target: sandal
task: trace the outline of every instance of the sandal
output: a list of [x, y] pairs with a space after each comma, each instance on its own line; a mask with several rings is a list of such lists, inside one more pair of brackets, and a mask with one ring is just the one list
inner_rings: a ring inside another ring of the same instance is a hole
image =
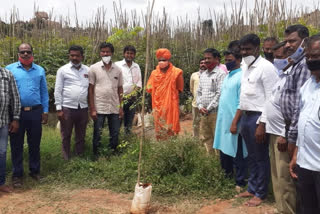
[[236, 195], [235, 198], [243, 198], [252, 197], [255, 195], [247, 191], [244, 192]]
[[258, 197], [254, 196], [254, 197], [250, 199], [250, 200], [245, 203], [246, 206], [251, 207], [256, 207], [262, 204], [263, 200]]

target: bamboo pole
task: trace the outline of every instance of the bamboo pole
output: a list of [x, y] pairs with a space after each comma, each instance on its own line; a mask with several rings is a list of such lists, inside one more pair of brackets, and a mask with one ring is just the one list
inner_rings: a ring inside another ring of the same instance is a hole
[[140, 147], [139, 152], [138, 171], [138, 176], [137, 181], [138, 185], [140, 185], [141, 169], [141, 168], [142, 148], [145, 137], [145, 132], [144, 117], [145, 107], [145, 103], [146, 83], [147, 79], [148, 69], [150, 50], [149, 44], [150, 36], [150, 28], [151, 24], [150, 24], [152, 16], [153, 7], [154, 7], [155, 0], [152, 0], [152, 4], [150, 9], [149, 5], [150, 6], [148, 1], [148, 3], [147, 22], [146, 28], [147, 38], [146, 43], [147, 41], [146, 50], [146, 60], [144, 78], [144, 82], [142, 100], [142, 133], [140, 137]]

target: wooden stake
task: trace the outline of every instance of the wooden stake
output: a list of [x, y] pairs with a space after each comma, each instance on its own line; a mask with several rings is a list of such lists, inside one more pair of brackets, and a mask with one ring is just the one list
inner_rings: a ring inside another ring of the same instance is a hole
[[150, 29], [152, 14], [153, 9], [155, 1], [156, 0], [152, 0], [152, 4], [150, 9], [149, 1], [148, 3], [147, 20], [146, 31], [147, 35], [146, 56], [146, 60], [144, 78], [144, 82], [142, 98], [142, 113], [141, 111], [142, 117], [142, 132], [140, 138], [139, 160], [138, 163], [138, 175], [137, 182], [139, 186], [140, 184], [141, 168], [141, 164], [142, 148], [145, 137], [145, 127], [144, 123], [145, 103], [145, 96], [146, 90], [148, 69], [150, 50], [149, 44], [150, 36]]

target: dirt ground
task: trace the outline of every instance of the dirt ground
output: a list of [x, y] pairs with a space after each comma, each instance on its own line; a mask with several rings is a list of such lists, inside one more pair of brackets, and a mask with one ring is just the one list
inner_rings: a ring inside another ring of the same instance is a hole
[[[12, 193], [8, 194], [0, 193], [0, 214], [74, 214], [78, 213], [89, 214], [96, 214], [100, 213], [113, 214], [122, 214], [129, 213], [133, 194], [122, 194], [100, 189], [85, 189], [67, 190], [57, 188], [54, 192], [41, 189], [25, 190], [16, 190]], [[148, 213], [153, 214], [212, 214], [275, 214], [274, 204], [266, 203], [258, 207], [250, 208], [242, 204], [246, 201], [240, 199], [222, 200], [184, 201], [169, 204], [151, 201], [151, 205]], [[189, 114], [181, 120], [182, 134], [190, 134], [192, 129], [192, 122]]]
[[[0, 214], [48, 214], [74, 214], [79, 213], [88, 214], [97, 213], [116, 214], [124, 214], [129, 213], [133, 194], [124, 194], [114, 193], [106, 190], [92, 189], [80, 189], [76, 190], [59, 190], [55, 192], [48, 192], [41, 190], [16, 191], [10, 194], [0, 194]], [[274, 206], [267, 204], [254, 208], [249, 208], [243, 205], [241, 201], [233, 200], [222, 201], [218, 200], [210, 201], [206, 201], [194, 203], [189, 201], [185, 201], [179, 202], [173, 205], [160, 204], [157, 202], [152, 202], [149, 211], [150, 214], [169, 214], [184, 213], [207, 214], [274, 214]]]

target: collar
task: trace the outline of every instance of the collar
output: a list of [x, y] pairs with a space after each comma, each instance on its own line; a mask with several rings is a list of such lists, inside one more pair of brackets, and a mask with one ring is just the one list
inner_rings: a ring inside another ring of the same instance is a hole
[[198, 73], [198, 75], [200, 75], [206, 71], [207, 70], [199, 70]]
[[260, 54], [255, 60], [254, 62], [250, 67], [251, 69], [251, 67], [255, 68], [261, 59], [262, 58]]
[[[299, 63], [305, 58], [305, 54], [303, 54], [298, 58], [297, 62], [296, 62], [291, 66], [293, 67]], [[290, 57], [289, 56], [289, 58], [290, 58]]]
[[[17, 66], [17, 67], [25, 69], [21, 63], [22, 62], [18, 61]], [[35, 69], [35, 63], [32, 62], [32, 64], [29, 70], [31, 69]]]
[[316, 81], [316, 77], [314, 75], [310, 75], [312, 76], [310, 77], [313, 83], [317, 85], [320, 85], [320, 82], [318, 82]]
[[[121, 62], [120, 60], [122, 66], [127, 66], [128, 68], [128, 66], [124, 58]], [[132, 64], [130, 68], [137, 66], [135, 65], [137, 64], [133, 61], [132, 60]]]
[[229, 75], [232, 75], [242, 70], [241, 67], [240, 68], [233, 70], [229, 72]]
[[[73, 68], [73, 66], [71, 62], [71, 61], [68, 63], [70, 68]], [[79, 72], [81, 70], [83, 65], [82, 66], [82, 62], [79, 69]]]
[[216, 73], [219, 66], [217, 65], [212, 69], [214, 70], [209, 71], [208, 69], [204, 71], [205, 73], [210, 74]]
[[[111, 63], [111, 66], [109, 70], [113, 69], [114, 68], [114, 64], [111, 60], [112, 65]], [[104, 68], [105, 67], [103, 62], [102, 61], [101, 59], [100, 64], [101, 62], [101, 67]]]

